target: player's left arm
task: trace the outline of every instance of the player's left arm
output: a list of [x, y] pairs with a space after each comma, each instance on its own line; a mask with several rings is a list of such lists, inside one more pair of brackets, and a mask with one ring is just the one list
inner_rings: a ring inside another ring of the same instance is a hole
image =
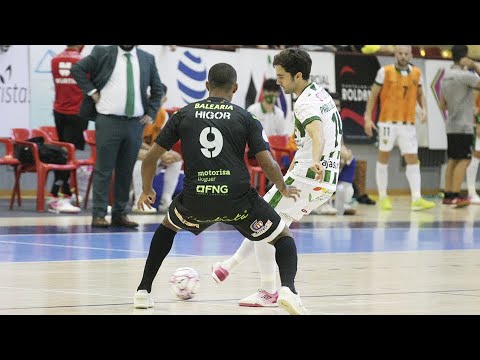
[[315, 178], [317, 180], [323, 180], [324, 172], [324, 168], [321, 163], [321, 159], [324, 149], [325, 144], [324, 135], [323, 124], [320, 120], [316, 120], [309, 123], [305, 128], [306, 131], [312, 140], [312, 164], [309, 168], [317, 174]]
[[420, 80], [418, 86], [417, 102], [420, 106], [422, 110], [421, 117], [421, 122], [423, 123], [427, 121], [427, 115], [426, 98], [423, 89], [423, 80], [422, 76], [420, 76]]

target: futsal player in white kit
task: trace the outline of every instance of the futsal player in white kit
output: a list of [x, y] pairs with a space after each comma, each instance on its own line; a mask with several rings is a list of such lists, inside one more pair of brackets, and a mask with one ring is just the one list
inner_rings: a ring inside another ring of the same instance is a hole
[[[264, 199], [278, 212], [288, 227], [294, 221], [298, 220], [326, 202], [336, 190], [339, 169], [342, 134], [342, 121], [334, 101], [327, 91], [315, 83], [310, 81], [310, 74], [312, 61], [308, 53], [296, 48], [287, 48], [274, 57], [273, 65], [276, 72], [277, 82], [283, 89], [286, 94], [295, 94], [297, 98], [294, 107], [294, 117], [295, 139], [298, 149], [288, 171], [284, 177], [286, 183], [293, 185], [302, 191], [296, 202], [288, 198], [284, 198], [274, 186], [265, 194]], [[276, 270], [275, 251], [274, 247], [245, 239], [232, 258], [212, 265], [212, 277], [219, 283], [225, 280], [233, 269], [244, 261], [255, 251], [257, 263], [261, 277], [261, 285], [258, 291], [240, 301], [239, 306], [268, 307], [277, 306]]]

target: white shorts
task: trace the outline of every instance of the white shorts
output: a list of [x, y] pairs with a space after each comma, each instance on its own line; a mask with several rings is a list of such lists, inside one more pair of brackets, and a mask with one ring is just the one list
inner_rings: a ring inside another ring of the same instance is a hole
[[[308, 215], [313, 210], [327, 202], [336, 190], [336, 185], [318, 181], [308, 178], [297, 176], [291, 172], [287, 172], [284, 177], [286, 184], [294, 186], [302, 191], [296, 201], [291, 198], [284, 198], [274, 185], [263, 197], [280, 215], [288, 227], [294, 220], [299, 221], [304, 215]], [[337, 173], [336, 178], [339, 178]]]
[[415, 124], [408, 124], [388, 122], [381, 122], [377, 123], [379, 139], [379, 151], [390, 152], [396, 144], [398, 146], [402, 155], [407, 154], [418, 154], [418, 144]]

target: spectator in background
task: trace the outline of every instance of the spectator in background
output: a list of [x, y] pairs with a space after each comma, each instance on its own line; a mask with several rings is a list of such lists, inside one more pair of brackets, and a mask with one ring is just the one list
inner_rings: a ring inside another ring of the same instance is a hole
[[276, 102], [280, 95], [280, 86], [276, 83], [276, 79], [266, 79], [262, 85], [263, 95], [263, 99], [259, 102], [254, 103], [247, 108], [247, 111], [254, 115], [261, 123], [267, 135], [267, 136], [276, 135], [288, 135], [286, 129], [287, 122], [284, 116], [282, 109], [276, 106]]
[[[152, 146], [161, 130], [164, 126], [168, 119], [168, 112], [162, 106], [167, 101], [167, 87], [162, 82], [163, 94], [161, 101], [161, 107], [153, 124], [146, 124], [143, 133], [143, 141], [133, 171], [133, 183], [134, 195], [137, 200], [142, 193], [142, 188], [141, 165], [148, 151]], [[182, 157], [179, 153], [173, 150], [169, 150], [163, 154], [158, 163], [156, 175], [163, 169], [165, 169], [163, 184], [163, 190], [158, 208], [158, 212], [164, 214], [167, 212], [177, 185], [183, 162]], [[149, 208], [139, 209], [135, 203], [132, 208], [132, 212], [137, 213], [157, 213], [157, 209], [153, 207]]]
[[[79, 150], [84, 150], [85, 142], [83, 136], [83, 132], [88, 126], [88, 119], [84, 118], [79, 115], [80, 111], [80, 107], [83, 100], [83, 95], [82, 91], [71, 74], [71, 69], [73, 65], [81, 59], [81, 51], [85, 45], [68, 45], [64, 51], [52, 58], [51, 63], [51, 69], [54, 85], [54, 96], [53, 113], [57, 134], [60, 141], [71, 143]], [[80, 208], [72, 205], [70, 202], [75, 200], [71, 192], [69, 181], [70, 171], [54, 171], [55, 176], [51, 191], [47, 198], [47, 202], [49, 211], [57, 212], [76, 213], [80, 212]], [[63, 194], [63, 198], [59, 196], [60, 187]]]
[[472, 143], [474, 111], [474, 89], [480, 89], [480, 81], [477, 75], [469, 70], [473, 70], [480, 75], [480, 66], [471, 59], [467, 57], [468, 53], [468, 45], [454, 45], [452, 48], [452, 56], [454, 63], [451, 68], [447, 69], [441, 82], [440, 104], [443, 110], [448, 112], [448, 117], [446, 122], [447, 142], [448, 140], [447, 151], [448, 161], [445, 176], [445, 195], [443, 203], [456, 208], [466, 206], [470, 204], [469, 200], [460, 196], [461, 186], [466, 174], [466, 170], [470, 163], [472, 148], [471, 150]]
[[475, 119], [474, 124], [474, 142], [471, 161], [466, 171], [467, 184], [468, 192], [470, 203], [476, 205], [480, 205], [480, 198], [476, 191], [476, 181], [479, 163], [480, 163], [480, 101], [480, 92], [477, 92], [474, 110], [474, 115]]
[[[427, 120], [425, 97], [422, 88], [423, 81], [420, 69], [410, 64], [412, 56], [412, 45], [397, 45], [395, 53], [396, 63], [381, 67], [378, 71], [368, 99], [364, 116], [365, 122], [365, 132], [369, 137], [373, 136], [373, 129], [378, 130], [379, 140], [378, 158], [376, 166], [376, 179], [379, 195], [380, 208], [384, 210], [392, 210], [391, 199], [387, 196], [388, 174], [388, 164], [391, 151], [397, 144], [406, 163], [406, 176], [410, 187], [411, 197], [411, 210], [415, 211], [429, 209], [435, 206], [434, 202], [425, 200], [421, 196], [421, 179], [420, 166], [418, 158], [418, 144], [415, 124], [416, 118], [416, 103], [418, 102], [423, 111], [422, 116], [422, 122]], [[372, 120], [372, 113], [374, 106], [379, 98], [381, 106], [377, 127]]]
[[[114, 201], [112, 209], [111, 226], [138, 227], [138, 223], [128, 220], [127, 209], [133, 169], [142, 143], [142, 136], [144, 125], [153, 121], [159, 109], [163, 92], [154, 56], [132, 45], [111, 45], [109, 46], [95, 46], [91, 54], [73, 65], [72, 74], [80, 87], [86, 95], [82, 104], [81, 114], [95, 119], [97, 157], [93, 177], [93, 208], [92, 227], [107, 227], [111, 224], [105, 219], [109, 198], [108, 191], [113, 171], [115, 169]], [[150, 88], [150, 95], [146, 92]]]

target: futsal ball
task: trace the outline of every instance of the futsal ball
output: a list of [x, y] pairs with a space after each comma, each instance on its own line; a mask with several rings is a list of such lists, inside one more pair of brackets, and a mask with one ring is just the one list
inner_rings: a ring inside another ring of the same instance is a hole
[[177, 269], [171, 274], [169, 282], [170, 288], [174, 295], [179, 299], [183, 300], [187, 300], [193, 298], [197, 292], [199, 288], [200, 282], [200, 278], [198, 273], [195, 269], [188, 267], [182, 267]]

